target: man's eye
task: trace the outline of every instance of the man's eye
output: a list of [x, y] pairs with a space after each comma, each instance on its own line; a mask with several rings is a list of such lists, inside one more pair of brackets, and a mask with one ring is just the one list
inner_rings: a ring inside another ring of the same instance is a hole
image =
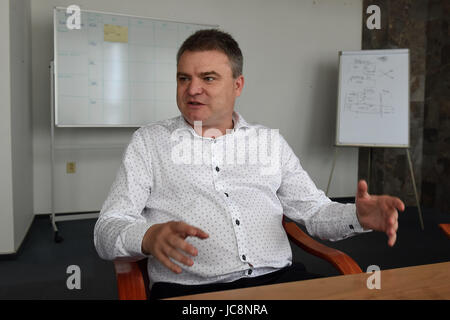
[[179, 78], [178, 76], [178, 81], [183, 82], [187, 81], [189, 79], [186, 77], [180, 76]]
[[208, 82], [210, 82], [214, 80], [216, 78], [212, 77], [205, 77], [204, 80]]

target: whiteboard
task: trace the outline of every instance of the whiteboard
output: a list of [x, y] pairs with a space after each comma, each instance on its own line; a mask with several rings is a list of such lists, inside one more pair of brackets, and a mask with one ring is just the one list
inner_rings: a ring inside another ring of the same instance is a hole
[[67, 27], [67, 19], [71, 14], [66, 13], [66, 8], [56, 7], [54, 11], [54, 56], [55, 74], [54, 99], [55, 125], [61, 127], [137, 127], [156, 121], [180, 115], [176, 103], [176, 54], [179, 47], [188, 36], [198, 30], [216, 26], [178, 22], [94, 11], [81, 10], [81, 28], [72, 30]]
[[336, 145], [347, 146], [409, 147], [409, 49], [390, 49], [388, 50], [369, 50], [340, 52], [337, 119], [336, 134]]

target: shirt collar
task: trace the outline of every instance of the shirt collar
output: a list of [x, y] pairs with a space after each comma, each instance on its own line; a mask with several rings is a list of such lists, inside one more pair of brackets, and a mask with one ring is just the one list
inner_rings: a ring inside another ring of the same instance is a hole
[[[233, 132], [235, 132], [240, 129], [243, 128], [248, 128], [250, 127], [248, 123], [245, 120], [238, 112], [234, 111], [233, 112], [232, 117], [234, 125]], [[183, 115], [179, 115], [175, 131], [184, 131], [186, 130], [191, 132], [194, 134], [196, 134], [194, 130], [188, 122], [184, 119]]]
[[236, 131], [241, 128], [248, 128], [250, 127], [248, 123], [245, 120], [238, 112], [234, 111], [233, 114], [233, 120], [235, 125], [234, 126], [234, 131]]

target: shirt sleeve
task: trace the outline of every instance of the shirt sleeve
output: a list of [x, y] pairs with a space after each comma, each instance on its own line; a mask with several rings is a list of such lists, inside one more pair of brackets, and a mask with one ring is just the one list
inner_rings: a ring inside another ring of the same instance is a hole
[[121, 164], [118, 171], [107, 198], [103, 205], [94, 229], [94, 243], [99, 256], [104, 259], [111, 260], [121, 258], [134, 258], [139, 259], [145, 257], [142, 251], [142, 240], [145, 233], [151, 226], [146, 220], [142, 213], [145, 207], [152, 188], [152, 169], [146, 142], [143, 136], [142, 130], [137, 130], [134, 134], [124, 153]]
[[309, 234], [324, 240], [337, 241], [371, 230], [364, 230], [361, 226], [357, 218], [355, 204], [344, 204], [331, 201], [324, 192], [318, 189], [308, 174], [302, 167], [298, 158], [285, 140], [281, 136], [281, 159], [282, 181], [277, 193], [283, 207], [284, 215], [296, 222], [305, 225]]

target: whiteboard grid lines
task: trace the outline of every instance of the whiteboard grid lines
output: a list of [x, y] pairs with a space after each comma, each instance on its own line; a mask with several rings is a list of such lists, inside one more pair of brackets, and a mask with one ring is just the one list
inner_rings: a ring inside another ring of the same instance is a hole
[[[180, 43], [193, 32], [206, 26], [201, 24], [190, 24], [165, 20], [81, 10], [82, 30], [65, 30], [64, 22], [66, 17], [64, 8], [56, 8], [54, 12], [55, 48], [55, 60], [57, 60], [57, 80], [55, 98], [57, 102], [55, 106], [55, 125], [63, 126], [139, 126], [156, 121], [173, 117], [179, 114], [175, 99], [176, 89], [176, 51]], [[110, 25], [107, 29], [103, 29], [106, 24]]]

